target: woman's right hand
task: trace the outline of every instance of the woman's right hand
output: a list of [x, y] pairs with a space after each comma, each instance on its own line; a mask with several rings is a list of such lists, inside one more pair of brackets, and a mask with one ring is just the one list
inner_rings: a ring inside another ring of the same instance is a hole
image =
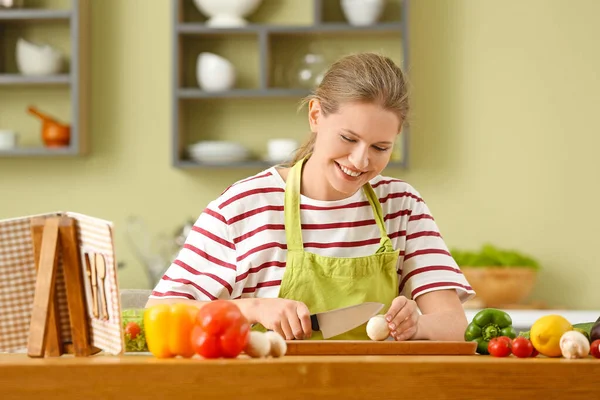
[[300, 339], [308, 339], [312, 334], [312, 328], [309, 310], [305, 304], [301, 302], [287, 299], [277, 298], [272, 299], [257, 299], [257, 306], [255, 310], [257, 322], [263, 325], [266, 329], [275, 331], [281, 335], [287, 340]]

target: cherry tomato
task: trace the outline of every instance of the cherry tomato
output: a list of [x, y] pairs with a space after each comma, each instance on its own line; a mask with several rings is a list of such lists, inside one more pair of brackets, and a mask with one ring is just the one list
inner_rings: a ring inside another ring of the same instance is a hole
[[510, 337], [506, 336], [499, 336], [498, 339], [507, 342], [509, 346], [509, 348], [512, 347], [512, 339]]
[[504, 337], [497, 337], [490, 340], [488, 344], [488, 351], [492, 356], [497, 357], [506, 357], [511, 354], [511, 350], [510, 337], [509, 340], [504, 339]]
[[141, 330], [139, 325], [135, 322], [131, 321], [132, 322], [127, 323], [125, 327], [125, 333], [129, 335], [131, 339], [134, 339], [140, 334]]
[[539, 351], [534, 347], [533, 346], [533, 350], [531, 355], [529, 356], [532, 358], [537, 357], [539, 355]]
[[534, 349], [532, 343], [527, 338], [523, 337], [518, 337], [512, 340], [512, 347], [511, 349], [513, 354], [517, 357], [522, 358], [526, 358], [531, 357]]
[[212, 335], [205, 331], [199, 326], [195, 326], [192, 331], [191, 338], [192, 346], [195, 352], [203, 357], [208, 358], [219, 358], [221, 355], [221, 350], [219, 342], [219, 336]]
[[598, 358], [600, 358], [600, 339], [596, 339], [598, 340], [593, 341], [590, 346], [590, 353], [593, 357]]

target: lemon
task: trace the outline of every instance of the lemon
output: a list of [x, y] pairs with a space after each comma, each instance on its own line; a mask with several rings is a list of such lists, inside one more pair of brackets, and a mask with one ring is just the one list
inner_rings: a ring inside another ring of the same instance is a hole
[[559, 346], [560, 339], [564, 333], [573, 329], [571, 323], [563, 317], [559, 315], [546, 315], [535, 321], [530, 330], [530, 339], [534, 347], [542, 354], [548, 357], [558, 357], [562, 355], [560, 345]]

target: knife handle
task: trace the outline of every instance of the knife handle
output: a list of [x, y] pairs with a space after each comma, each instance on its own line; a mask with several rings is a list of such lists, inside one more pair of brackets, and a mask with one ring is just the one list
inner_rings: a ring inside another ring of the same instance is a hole
[[311, 320], [311, 325], [312, 331], [319, 331], [320, 329], [318, 320], [316, 314], [313, 314], [310, 316]]

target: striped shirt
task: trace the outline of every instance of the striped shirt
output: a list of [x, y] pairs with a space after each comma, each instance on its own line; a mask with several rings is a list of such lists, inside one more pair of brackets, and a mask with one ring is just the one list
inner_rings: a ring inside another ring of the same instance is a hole
[[[235, 299], [250, 297], [277, 298], [286, 265], [286, 240], [284, 220], [284, 198], [285, 182], [275, 168], [271, 168], [234, 184], [208, 205], [198, 218], [178, 255], [154, 289], [150, 298], [183, 298], [200, 300]], [[370, 181], [382, 207], [386, 229], [395, 249], [400, 251], [397, 267], [399, 282], [398, 293], [412, 300], [427, 292], [444, 289], [455, 289], [463, 302], [473, 297], [474, 293], [450, 253], [426, 204], [414, 188], [403, 181], [379, 175]], [[380, 245], [380, 232], [375, 220], [373, 211], [362, 189], [344, 200], [328, 201], [314, 200], [301, 195], [300, 211], [304, 249], [323, 256], [340, 257], [356, 257], [374, 254]]]

